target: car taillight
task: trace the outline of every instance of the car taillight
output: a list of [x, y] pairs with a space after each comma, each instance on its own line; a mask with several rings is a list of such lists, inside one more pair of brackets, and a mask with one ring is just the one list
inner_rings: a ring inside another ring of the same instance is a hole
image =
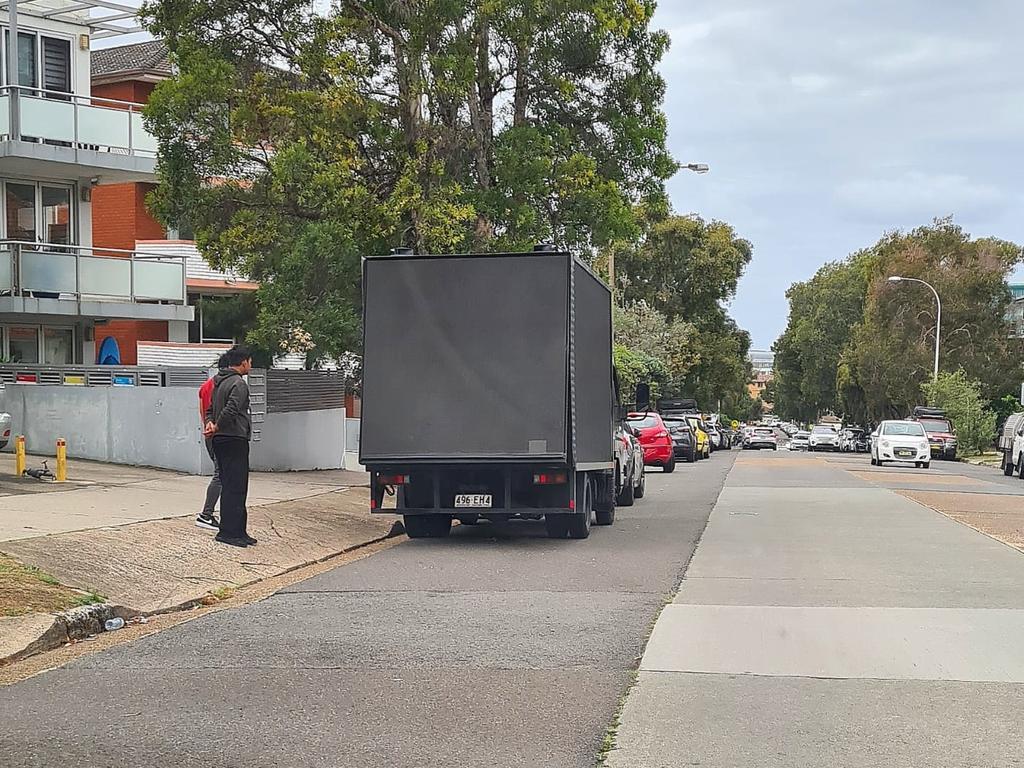
[[656, 432], [654, 436], [658, 438], [670, 437], [670, 433], [667, 431], [662, 431]]
[[12, 430], [8, 429], [3, 432], [3, 437], [5, 438], [9, 438], [11, 431]]
[[379, 485], [391, 486], [408, 484], [412, 481], [410, 475], [379, 475], [377, 479]]
[[535, 473], [533, 476], [533, 483], [536, 485], [547, 485], [564, 484], [568, 482], [568, 478], [566, 473], [557, 472], [555, 473]]

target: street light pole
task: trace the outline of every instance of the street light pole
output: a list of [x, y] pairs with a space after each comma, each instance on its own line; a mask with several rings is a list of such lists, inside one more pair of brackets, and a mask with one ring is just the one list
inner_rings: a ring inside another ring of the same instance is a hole
[[[614, 248], [608, 249], [608, 261], [609, 283], [612, 292], [613, 304], [616, 292], [615, 273], [615, 259]], [[688, 170], [700, 175], [708, 173], [710, 169], [709, 165], [705, 163], [689, 163], [681, 166], [682, 169]]]
[[915, 282], [924, 285], [930, 289], [935, 297], [937, 308], [937, 314], [935, 336], [934, 366], [933, 375], [933, 379], [937, 381], [939, 370], [940, 332], [941, 328], [941, 301], [937, 290], [928, 282], [920, 279], [897, 276], [892, 276], [888, 278], [888, 282], [896, 284], [903, 282]]

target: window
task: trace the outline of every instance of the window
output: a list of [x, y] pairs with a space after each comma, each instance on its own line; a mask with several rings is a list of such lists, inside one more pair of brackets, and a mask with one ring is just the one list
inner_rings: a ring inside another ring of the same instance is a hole
[[12, 362], [19, 363], [39, 363], [39, 335], [37, 327], [13, 326], [8, 328], [9, 357]]
[[69, 244], [75, 242], [77, 233], [74, 224], [73, 187], [9, 180], [2, 182], [6, 210], [4, 239], [32, 242], [45, 242], [59, 244]]
[[64, 328], [44, 327], [43, 332], [43, 363], [57, 365], [74, 363], [74, 333], [72, 328]]
[[34, 185], [22, 183], [7, 182], [5, 186], [6, 226], [6, 239], [36, 242], [37, 238], [35, 207], [35, 198], [36, 190]]
[[920, 424], [916, 423], [891, 422], [885, 424], [881, 433], [887, 436], [915, 436], [924, 437], [926, 434], [924, 429]]
[[651, 415], [644, 415], [640, 416], [630, 416], [627, 420], [630, 425], [636, 429], [650, 428], [659, 426], [659, 420], [657, 416]]
[[[47, 91], [48, 96], [69, 93], [72, 88], [72, 70], [71, 43], [70, 39], [40, 35], [33, 32], [18, 31], [18, 85], [33, 88], [40, 87]], [[8, 77], [6, 55], [10, 40], [10, 32], [5, 28], [3, 38], [2, 60], [3, 84], [9, 84], [13, 78]], [[43, 77], [40, 84], [40, 72]]]

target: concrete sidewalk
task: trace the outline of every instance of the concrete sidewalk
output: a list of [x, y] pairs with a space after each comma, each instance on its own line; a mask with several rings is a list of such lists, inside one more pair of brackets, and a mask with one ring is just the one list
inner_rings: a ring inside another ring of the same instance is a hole
[[[392, 532], [394, 518], [369, 515], [365, 474], [339, 471], [252, 475], [248, 527], [260, 544], [242, 550], [213, 542], [213, 533], [195, 527], [194, 518], [201, 505], [208, 479], [160, 471], [75, 462], [76, 484], [41, 484], [46, 490], [39, 491], [34, 480], [22, 480], [31, 491], [12, 495], [10, 479], [0, 500], [0, 551], [68, 586], [100, 594], [123, 614], [152, 614], [192, 605], [213, 593], [223, 592], [383, 539]], [[0, 661], [21, 651], [63, 619], [55, 615], [0, 617]]]
[[737, 459], [675, 600], [662, 611], [642, 659], [638, 681], [627, 701], [609, 765], [624, 768], [665, 768], [690, 764], [726, 768], [857, 766], [1010, 766], [1024, 761], [1019, 727], [1024, 691], [1024, 557], [1015, 550], [882, 486], [899, 483], [941, 494], [973, 485], [950, 470], [919, 471], [910, 478], [852, 463], [848, 466], [817, 458], [759, 455]]

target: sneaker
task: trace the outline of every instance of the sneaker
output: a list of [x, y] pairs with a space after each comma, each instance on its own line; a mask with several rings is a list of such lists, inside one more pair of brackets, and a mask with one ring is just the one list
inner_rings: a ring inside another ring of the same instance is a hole
[[254, 545], [258, 543], [257, 539], [245, 533], [241, 538], [249, 545]]
[[200, 514], [196, 519], [195, 526], [209, 530], [219, 531], [220, 523], [216, 517], [212, 515]]
[[214, 541], [226, 544], [227, 545], [242, 548], [248, 547], [248, 542], [242, 538], [230, 537], [219, 534], [215, 536]]

